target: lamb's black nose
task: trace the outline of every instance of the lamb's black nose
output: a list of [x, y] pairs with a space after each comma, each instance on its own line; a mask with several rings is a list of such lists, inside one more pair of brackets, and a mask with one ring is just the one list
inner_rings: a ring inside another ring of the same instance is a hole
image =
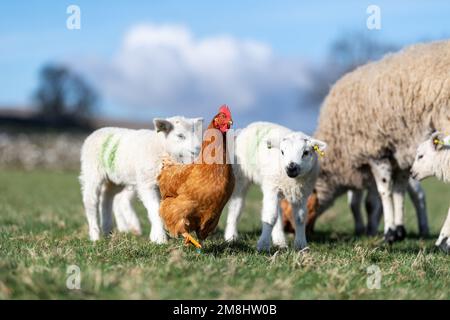
[[296, 168], [296, 164], [294, 162], [290, 162], [288, 165], [288, 169], [292, 170]]

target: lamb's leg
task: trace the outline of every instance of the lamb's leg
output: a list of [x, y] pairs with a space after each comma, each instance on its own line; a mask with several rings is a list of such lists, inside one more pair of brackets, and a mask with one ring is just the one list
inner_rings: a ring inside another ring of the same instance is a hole
[[113, 212], [115, 219], [116, 225], [119, 232], [128, 232], [128, 226], [126, 220], [125, 213], [124, 213], [122, 208], [123, 198], [123, 193], [127, 192], [125, 187], [124, 190], [116, 195], [114, 198], [113, 203]]
[[294, 248], [297, 250], [301, 250], [307, 247], [306, 232], [305, 228], [306, 224], [306, 215], [307, 211], [306, 206], [306, 199], [302, 199], [299, 203], [293, 203], [292, 206], [294, 215], [295, 225], [296, 225], [295, 232]]
[[249, 183], [248, 181], [236, 181], [234, 190], [230, 199], [228, 203], [228, 210], [227, 221], [224, 236], [226, 241], [230, 242], [235, 240], [238, 238], [238, 234], [237, 225], [242, 212]]
[[393, 189], [392, 168], [390, 163], [388, 159], [381, 159], [379, 160], [371, 160], [370, 163], [371, 170], [377, 186], [377, 189], [380, 195], [383, 207], [384, 219], [384, 229], [385, 241], [392, 244], [395, 240], [395, 225], [394, 216]]
[[427, 215], [426, 204], [425, 193], [423, 189], [418, 181], [411, 178], [409, 178], [407, 190], [410, 197], [415, 208], [417, 216], [419, 233], [421, 237], [429, 237], [429, 229]]
[[278, 210], [279, 202], [277, 189], [270, 186], [264, 186], [263, 184], [262, 188], [263, 194], [262, 217], [262, 232], [257, 244], [257, 251], [264, 251], [268, 252], [270, 250], [271, 238], [272, 230], [278, 216]]
[[82, 192], [82, 197], [89, 228], [89, 237], [91, 241], [97, 241], [100, 236], [100, 231], [98, 221], [98, 211], [100, 199], [101, 182], [88, 182], [83, 185]]
[[450, 207], [448, 211], [447, 217], [441, 230], [440, 233], [439, 237], [435, 244], [440, 247], [443, 251], [449, 254], [450, 254]]
[[394, 176], [393, 192], [394, 214], [395, 232], [396, 240], [401, 241], [406, 237], [406, 231], [404, 225], [404, 218], [405, 210], [404, 206], [405, 200], [405, 195], [407, 188], [408, 184], [409, 174], [407, 171], [398, 171]]
[[287, 246], [286, 238], [284, 232], [283, 228], [282, 215], [280, 206], [278, 206], [278, 210], [277, 217], [274, 227], [272, 231], [272, 243], [277, 247], [282, 248], [286, 248]]
[[361, 204], [363, 195], [363, 191], [361, 190], [350, 190], [352, 191], [348, 191], [347, 195], [348, 203], [351, 209], [353, 216], [355, 224], [355, 234], [358, 236], [363, 235], [365, 231], [364, 223], [362, 218], [361, 209]]
[[376, 236], [379, 224], [382, 214], [382, 205], [380, 197], [375, 184], [369, 187], [368, 190], [365, 201], [365, 206], [367, 214], [368, 219], [367, 228], [367, 236]]
[[111, 233], [113, 228], [113, 215], [112, 211], [113, 207], [113, 201], [115, 196], [121, 189], [109, 183], [103, 185], [101, 193], [101, 204], [100, 209], [101, 207], [100, 213], [102, 225], [102, 230], [104, 235], [108, 237]]
[[142, 233], [140, 224], [137, 215], [132, 206], [132, 202], [135, 196], [135, 192], [133, 186], [128, 186], [114, 198], [114, 212], [118, 229], [122, 232], [131, 232], [134, 234], [139, 235]]
[[167, 242], [167, 236], [164, 230], [163, 223], [159, 214], [160, 197], [159, 190], [156, 186], [148, 186], [145, 184], [138, 184], [137, 188], [137, 192], [139, 197], [143, 203], [147, 211], [148, 215], [151, 224], [150, 241], [160, 244]]

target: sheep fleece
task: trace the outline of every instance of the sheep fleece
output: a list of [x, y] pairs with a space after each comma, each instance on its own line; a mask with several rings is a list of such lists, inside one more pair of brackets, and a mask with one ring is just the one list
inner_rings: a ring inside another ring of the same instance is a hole
[[[432, 128], [445, 132], [450, 130], [450, 41], [442, 41], [426, 44], [418, 44], [407, 48], [397, 53], [385, 56], [382, 60], [364, 65], [342, 77], [332, 88], [321, 109], [318, 128], [314, 137], [328, 142], [327, 156], [321, 165], [324, 175], [339, 177], [341, 185], [362, 188], [364, 184], [364, 176], [357, 171], [367, 163], [369, 158], [378, 158], [388, 155], [393, 156], [400, 169], [408, 169], [413, 162], [416, 148], [431, 132]], [[348, 160], [342, 162], [341, 157]]]

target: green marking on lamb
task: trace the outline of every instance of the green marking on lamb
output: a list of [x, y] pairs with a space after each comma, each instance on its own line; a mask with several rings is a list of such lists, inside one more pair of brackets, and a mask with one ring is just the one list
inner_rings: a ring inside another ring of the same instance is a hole
[[119, 144], [119, 140], [117, 140], [113, 146], [109, 154], [108, 159], [107, 165], [109, 170], [112, 172], [116, 169], [115, 168], [116, 155]]
[[250, 145], [248, 149], [247, 150], [247, 158], [251, 160], [249, 164], [255, 166], [257, 163], [257, 154], [259, 146], [263, 140], [269, 133], [272, 129], [271, 127], [266, 127], [260, 128], [260, 127], [256, 129], [256, 131], [254, 139], [250, 139], [249, 143]]
[[105, 168], [106, 168], [105, 157], [107, 149], [112, 139], [113, 135], [114, 134], [109, 134], [106, 138], [102, 145], [100, 157], [100, 161]]
[[117, 151], [119, 144], [119, 139], [113, 144], [111, 148], [110, 147], [114, 136], [113, 134], [109, 134], [106, 138], [102, 145], [100, 158], [102, 166], [106, 169], [111, 172], [113, 172], [115, 168], [116, 157]]

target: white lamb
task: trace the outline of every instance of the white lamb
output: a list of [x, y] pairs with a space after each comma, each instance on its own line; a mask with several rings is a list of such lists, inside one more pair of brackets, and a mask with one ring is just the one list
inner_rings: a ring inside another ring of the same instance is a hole
[[[113, 201], [116, 194], [121, 193], [120, 197], [131, 199], [135, 189], [146, 209], [151, 223], [150, 241], [158, 243], [165, 243], [167, 239], [159, 213], [159, 206], [160, 198], [157, 180], [162, 164], [162, 159], [165, 155], [169, 155], [178, 162], [189, 163], [198, 155], [201, 145], [202, 118], [189, 119], [177, 116], [165, 119], [154, 119], [154, 130], [134, 130], [119, 128], [103, 128], [96, 131], [86, 138], [81, 151], [81, 172], [80, 179], [83, 201], [89, 226], [89, 236], [92, 241], [98, 240], [100, 235], [98, 220], [98, 212], [100, 212], [103, 233], [107, 235], [111, 232], [113, 225], [112, 217]], [[124, 230], [133, 230], [140, 234], [140, 227], [135, 214], [126, 214], [132, 209], [129, 201], [119, 201], [114, 204], [114, 209], [122, 211], [122, 215], [116, 216], [125, 218], [117, 220], [118, 228]]]
[[295, 216], [296, 232], [294, 246], [297, 250], [305, 248], [307, 244], [305, 233], [306, 207], [306, 202], [314, 187], [319, 170], [318, 153], [322, 153], [326, 146], [324, 142], [312, 138], [300, 132], [295, 132], [282, 126], [266, 122], [256, 122], [243, 129], [236, 138], [235, 147], [235, 154], [238, 162], [234, 167], [236, 182], [234, 191], [229, 203], [225, 239], [231, 241], [237, 238], [237, 223], [242, 210], [246, 192], [251, 182], [260, 185], [263, 193], [262, 221], [263, 225], [262, 233], [257, 245], [258, 251], [268, 251], [270, 247], [270, 241], [271, 233], [275, 246], [286, 247], [286, 242], [282, 228], [281, 219], [277, 219], [280, 215], [279, 199], [284, 196], [292, 205]]
[[[450, 182], [450, 135], [445, 138], [439, 133], [434, 133], [429, 140], [426, 141], [419, 145], [413, 165], [411, 170], [411, 174], [414, 179], [421, 180], [431, 176], [435, 176], [439, 179], [445, 182]], [[450, 254], [450, 207], [448, 213], [438, 239], [435, 244], [446, 252]]]

